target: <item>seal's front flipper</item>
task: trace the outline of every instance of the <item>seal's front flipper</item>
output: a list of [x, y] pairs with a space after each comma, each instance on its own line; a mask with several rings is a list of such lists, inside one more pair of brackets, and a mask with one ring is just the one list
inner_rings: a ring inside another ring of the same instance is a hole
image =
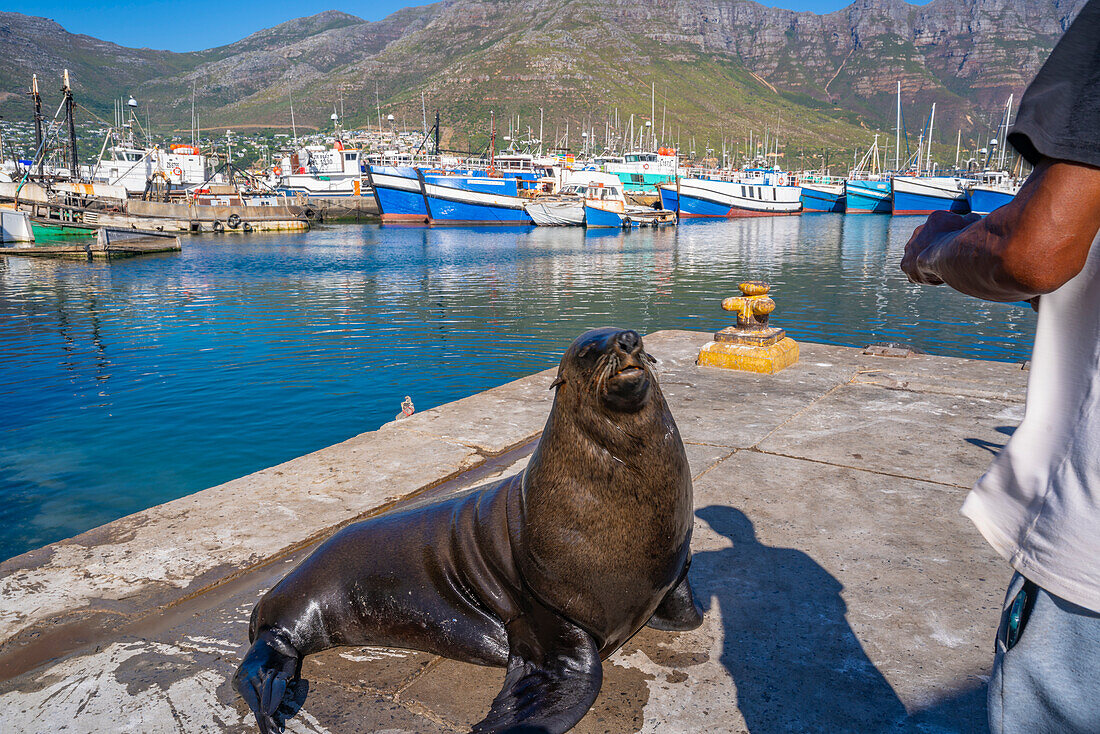
[[471, 734], [485, 734], [507, 732], [514, 734], [560, 734], [568, 731], [581, 720], [597, 697], [602, 683], [602, 665], [597, 644], [587, 632], [547, 610], [541, 610], [533, 614], [524, 615], [508, 625], [510, 656], [503, 689], [495, 699], [487, 717], [474, 726]]
[[695, 603], [686, 571], [678, 584], [669, 591], [646, 625], [659, 630], [670, 631], [685, 631], [694, 629], [700, 626], [703, 620], [702, 612]]
[[268, 629], [261, 633], [252, 645], [233, 678], [233, 686], [253, 711], [262, 734], [276, 734], [283, 731], [286, 720], [298, 712], [304, 702], [308, 689], [308, 682], [300, 678], [301, 657], [290, 642], [288, 636], [280, 630]]

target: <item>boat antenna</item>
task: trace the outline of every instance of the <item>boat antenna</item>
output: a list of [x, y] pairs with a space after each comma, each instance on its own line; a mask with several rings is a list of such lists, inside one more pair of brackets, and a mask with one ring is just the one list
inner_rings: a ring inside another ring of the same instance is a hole
[[496, 137], [495, 124], [495, 114], [493, 110], [490, 111], [491, 119], [491, 136], [489, 150], [489, 167], [491, 171], [494, 167], [495, 141]]
[[290, 101], [290, 108], [292, 127], [292, 132], [295, 146], [299, 145], [296, 133], [296, 127], [294, 113], [293, 103], [293, 99], [292, 94], [288, 92], [288, 94]]

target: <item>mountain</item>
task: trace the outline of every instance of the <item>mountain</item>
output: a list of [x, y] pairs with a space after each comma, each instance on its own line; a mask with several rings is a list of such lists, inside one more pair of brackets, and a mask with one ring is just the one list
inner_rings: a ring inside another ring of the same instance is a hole
[[743, 140], [751, 130], [778, 129], [786, 142], [815, 149], [866, 143], [867, 129], [893, 130], [895, 82], [902, 82], [907, 128], [919, 129], [933, 100], [937, 102], [937, 127], [953, 143], [957, 127], [976, 139], [986, 135], [1009, 93], [1019, 94], [1086, 0], [935, 0], [921, 7], [898, 0], [860, 0], [827, 16], [772, 8], [746, 0], [447, 0], [431, 5], [406, 9], [374, 23], [335, 10], [291, 21], [219, 48], [185, 54], [130, 49], [68, 33], [52, 21], [0, 12], [0, 103], [19, 111], [30, 71], [56, 75], [62, 65], [73, 70], [76, 90], [91, 108], [110, 109], [110, 99], [131, 91], [150, 104], [153, 121], [187, 127], [193, 93], [204, 126], [289, 126], [291, 99], [299, 126], [325, 127], [334, 106], [342, 106], [348, 126], [377, 124], [376, 92], [382, 111], [419, 128], [423, 93], [428, 109], [440, 108], [451, 145], [480, 144], [492, 109], [500, 117], [520, 115], [521, 125], [537, 128], [540, 108], [545, 111], [546, 137], [583, 126], [601, 136], [609, 112], [649, 118], [651, 89], [656, 97], [655, 129], [666, 124], [668, 139], [696, 136], [700, 145]]

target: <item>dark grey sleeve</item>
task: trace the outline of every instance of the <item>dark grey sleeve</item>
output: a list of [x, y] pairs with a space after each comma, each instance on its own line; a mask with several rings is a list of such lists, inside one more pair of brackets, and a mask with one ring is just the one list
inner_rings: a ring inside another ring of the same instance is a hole
[[1057, 45], [1023, 96], [1016, 121], [1008, 136], [1008, 142], [1016, 148], [1025, 159], [1034, 164], [1044, 157], [1070, 161], [1100, 167], [1100, 0], [1089, 0]]

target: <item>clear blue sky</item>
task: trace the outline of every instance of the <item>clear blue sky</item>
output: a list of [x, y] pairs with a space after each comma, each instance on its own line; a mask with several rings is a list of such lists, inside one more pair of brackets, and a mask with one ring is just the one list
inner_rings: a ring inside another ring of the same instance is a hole
[[[335, 9], [369, 20], [378, 20], [402, 7], [427, 4], [429, 0], [343, 0], [227, 0], [195, 0], [191, 2], [104, 0], [29, 0], [18, 5], [0, 1], [0, 9], [51, 18], [73, 33], [81, 33], [127, 46], [184, 51], [200, 50], [234, 42], [254, 32], [295, 18]], [[764, 5], [825, 13], [847, 6], [851, 0], [764, 0]], [[928, 0], [917, 0], [918, 5]]]

